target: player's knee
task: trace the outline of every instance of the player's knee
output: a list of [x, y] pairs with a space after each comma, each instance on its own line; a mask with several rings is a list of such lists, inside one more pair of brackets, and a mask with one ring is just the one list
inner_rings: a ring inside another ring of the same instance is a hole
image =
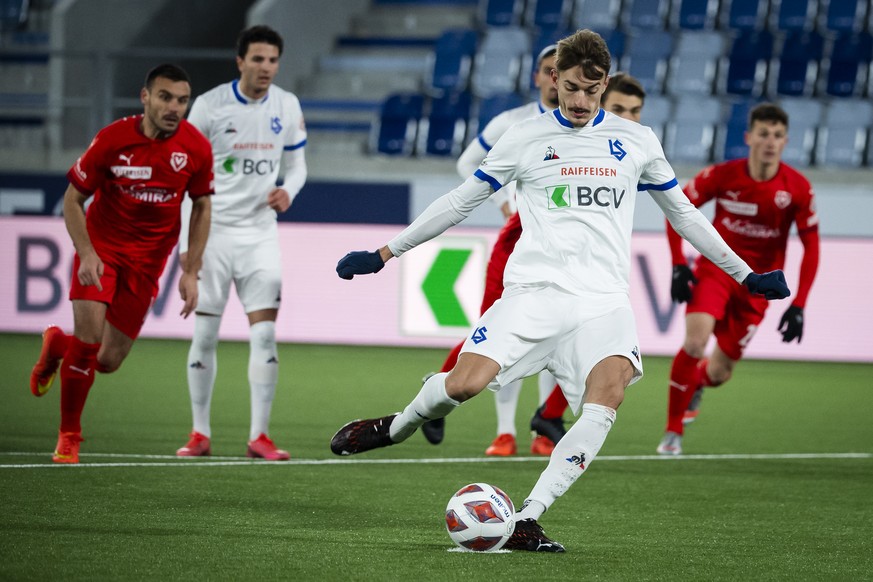
[[707, 384], [711, 387], [716, 387], [720, 386], [729, 380], [732, 375], [732, 369], [721, 367], [715, 367], [717, 368], [707, 370]]
[[250, 329], [250, 344], [253, 349], [271, 351], [275, 351], [276, 342], [275, 339], [275, 322], [271, 321], [261, 321], [252, 325]]
[[705, 357], [707, 341], [698, 339], [697, 338], [687, 337], [683, 345], [683, 349], [688, 356], [699, 359]]
[[482, 392], [488, 384], [475, 381], [470, 375], [454, 374], [454, 371], [446, 377], [445, 384], [446, 393], [451, 398], [459, 402], [465, 401], [473, 397]]
[[100, 354], [97, 358], [96, 370], [103, 374], [109, 374], [118, 370], [123, 360], [123, 357], [112, 356], [111, 354]]

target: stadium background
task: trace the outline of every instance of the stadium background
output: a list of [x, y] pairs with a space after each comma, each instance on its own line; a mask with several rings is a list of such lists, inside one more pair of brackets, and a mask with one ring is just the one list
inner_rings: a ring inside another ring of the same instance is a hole
[[[65, 322], [70, 248], [59, 219], [43, 222], [31, 217], [58, 215], [66, 182], [63, 175], [99, 128], [120, 116], [142, 110], [137, 97], [144, 71], [160, 61], [179, 62], [192, 74], [194, 95], [236, 76], [232, 43], [243, 26], [267, 22], [285, 36], [286, 48], [276, 82], [299, 95], [308, 124], [308, 182], [288, 213], [281, 217], [286, 246], [286, 307], [280, 315], [280, 341], [448, 347], [476, 318], [486, 255], [502, 220], [496, 208], [484, 204], [460, 227], [408, 257], [387, 277], [349, 284], [331, 278], [333, 264], [347, 249], [375, 247], [417, 215], [431, 200], [458, 184], [453, 159], [497, 108], [531, 98], [530, 63], [541, 47], [580, 25], [595, 28], [608, 37], [616, 66], [643, 78], [649, 93], [643, 118], [661, 137], [682, 181], [710, 162], [744, 154], [736, 139], [750, 104], [769, 97], [791, 108], [790, 146], [785, 156], [811, 179], [816, 189], [824, 239], [822, 267], [807, 309], [808, 333], [801, 346], [782, 346], [772, 331], [782, 310], [773, 310], [748, 355], [755, 357], [872, 361], [863, 330], [873, 326], [873, 313], [862, 307], [873, 288], [873, 276], [859, 268], [873, 249], [870, 134], [870, 30], [873, 19], [868, 0], [833, 2], [826, 0], [349, 0], [331, 3], [328, 18], [322, 3], [311, 0], [224, 1], [34, 0], [2, 3], [4, 19], [0, 43], [0, 216], [6, 252], [3, 265], [14, 276], [3, 283], [0, 331], [38, 332], [47, 320]], [[645, 353], [670, 355], [681, 340], [681, 310], [670, 309], [669, 267], [661, 213], [645, 193], [637, 200], [633, 290]], [[821, 41], [821, 53], [808, 56], [801, 85], [780, 82], [797, 37]], [[143, 334], [155, 337], [186, 337], [192, 324], [174, 318], [171, 292], [166, 316], [156, 312]], [[837, 84], [839, 47], [848, 41], [858, 50], [854, 81]], [[224, 338], [246, 338], [244, 315], [235, 304], [223, 321]], [[452, 272], [440, 261], [446, 248], [462, 251], [467, 260]], [[380, 304], [380, 310], [356, 322], [354, 304]], [[763, 37], [769, 45], [750, 58], [740, 48]], [[797, 245], [789, 253], [789, 283], [796, 284]], [[317, 251], [302, 261], [297, 248], [315, 239]]]

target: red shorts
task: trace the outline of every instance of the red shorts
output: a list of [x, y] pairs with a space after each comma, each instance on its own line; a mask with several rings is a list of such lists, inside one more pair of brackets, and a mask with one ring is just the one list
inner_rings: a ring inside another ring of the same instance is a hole
[[493, 248], [486, 270], [485, 290], [479, 314], [484, 314], [502, 295], [504, 289], [503, 284], [504, 271], [509, 258], [523, 231], [518, 213], [514, 213], [509, 219], [501, 230]]
[[694, 286], [691, 300], [687, 306], [686, 313], [705, 313], [713, 316], [716, 320], [714, 334], [721, 350], [731, 359], [739, 360], [742, 356], [743, 351], [755, 333], [766, 312], [768, 301], [762, 296], [751, 294], [746, 287], [738, 283], [711, 262], [704, 260], [699, 260], [695, 269], [695, 275], [698, 281]]
[[74, 257], [72, 277], [69, 296], [70, 300], [90, 300], [107, 304], [106, 320], [124, 334], [132, 339], [137, 339], [148, 312], [154, 300], [157, 296], [159, 287], [156, 279], [128, 267], [111, 265], [104, 262], [104, 273], [100, 280], [103, 290], [99, 291], [96, 286], [82, 286], [77, 275], [80, 264], [78, 253]]

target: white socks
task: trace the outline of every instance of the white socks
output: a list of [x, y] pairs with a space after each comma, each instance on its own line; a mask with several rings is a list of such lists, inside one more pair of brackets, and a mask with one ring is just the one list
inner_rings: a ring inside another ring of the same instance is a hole
[[582, 415], [559, 442], [552, 453], [549, 464], [540, 477], [527, 499], [529, 503], [518, 513], [518, 519], [537, 518], [580, 477], [594, 459], [602, 446], [609, 431], [615, 421], [616, 413], [614, 409], [602, 405], [586, 403], [582, 408]]
[[438, 373], [430, 377], [422, 387], [418, 394], [406, 408], [393, 420], [389, 430], [390, 439], [396, 443], [401, 442], [413, 434], [415, 430], [427, 421], [445, 417], [461, 404], [447, 395], [445, 388], [445, 379], [448, 373]]
[[251, 423], [249, 440], [255, 440], [261, 433], [268, 434], [269, 421], [278, 378], [278, 362], [275, 335], [275, 321], [262, 321], [251, 325], [250, 330], [250, 354], [248, 371], [251, 393]]
[[509, 434], [516, 435], [516, 426], [515, 422], [517, 407], [519, 396], [522, 386], [522, 380], [518, 380], [500, 388], [494, 395], [497, 417], [497, 434]]
[[207, 437], [211, 437], [210, 420], [210, 404], [217, 368], [216, 349], [221, 318], [217, 316], [195, 315], [194, 332], [188, 356], [187, 376], [192, 408], [193, 424], [193, 430]]

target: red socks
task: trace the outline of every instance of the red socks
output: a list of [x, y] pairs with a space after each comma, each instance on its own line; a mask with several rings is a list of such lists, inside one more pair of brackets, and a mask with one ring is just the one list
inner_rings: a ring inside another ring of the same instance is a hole
[[561, 418], [568, 405], [568, 403], [559, 385], [556, 384], [551, 393], [545, 401], [541, 416], [546, 419], [550, 419]]
[[670, 376], [667, 431], [683, 435], [683, 425], [682, 420], [695, 391], [700, 385], [700, 372], [698, 365], [701, 360], [698, 358], [694, 358], [687, 354], [684, 349], [680, 349], [673, 361]]
[[70, 432], [81, 433], [80, 419], [90, 389], [93, 384], [97, 366], [97, 354], [101, 344], [87, 344], [81, 341], [74, 336], [70, 336], [66, 352], [63, 356], [63, 362], [60, 369], [61, 387], [61, 419], [60, 430], [64, 432]]

